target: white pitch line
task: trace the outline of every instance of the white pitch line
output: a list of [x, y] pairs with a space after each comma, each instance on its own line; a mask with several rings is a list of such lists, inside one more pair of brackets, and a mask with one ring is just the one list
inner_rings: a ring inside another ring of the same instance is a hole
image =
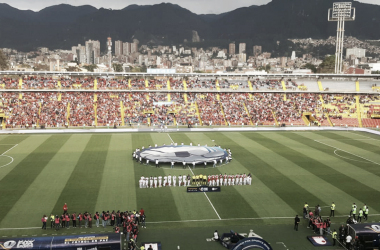
[[[216, 214], [218, 217], [220, 221], [221, 219], [221, 218], [218, 213], [214, 206], [205, 192], [203, 192], [209, 202]], [[193, 176], [194, 175], [195, 175], [189, 166], [188, 167], [191, 172]]]
[[[179, 223], [196, 222], [200, 222], [219, 221], [227, 221], [246, 220], [262, 220], [281, 219], [286, 219], [286, 220], [290, 219], [294, 219], [294, 216], [289, 217], [266, 217], [246, 218], [236, 218], [216, 219], [210, 219], [190, 220], [168, 221], [147, 222], [145, 223], [149, 224], [154, 224], [173, 223]], [[25, 228], [0, 228], [0, 231], [13, 230], [24, 230], [35, 229], [39, 229], [42, 227], [29, 227]], [[333, 218], [347, 218], [348, 215], [338, 215], [340, 216], [336, 216]], [[380, 214], [370, 214], [370, 216], [380, 216]], [[106, 231], [102, 231], [100, 232], [104, 232]], [[374, 222], [376, 221], [371, 221]], [[339, 224], [341, 223], [336, 223]]]
[[357, 155], [341, 149], [337, 147], [327, 144], [317, 140], [313, 140], [317, 142], [325, 145], [339, 150], [353, 155], [366, 160], [378, 165], [380, 165], [379, 163], [373, 161], [361, 156]]
[[4, 165], [0, 166], [0, 168], [6, 167], [7, 166], [11, 164], [14, 160], [14, 158], [10, 156], [6, 155], [5, 154], [17, 146], [19, 145], [17, 144], [0, 144], [3, 145], [15, 145], [0, 155], [1, 156], [7, 157], [11, 159], [12, 160], [8, 163]]
[[372, 163], [370, 162], [368, 162], [356, 160], [345, 157], [342, 156], [336, 153], [336, 151], [339, 151], [339, 149], [335, 149], [334, 152], [334, 154], [338, 156], [339, 157], [350, 160], [354, 161], [359, 162], [370, 164]]
[[174, 142], [169, 134], [167, 132], [167, 134], [174, 145]]
[[11, 150], [17, 146], [19, 145], [17, 144], [15, 144], [15, 145], [0, 155], [4, 155]]

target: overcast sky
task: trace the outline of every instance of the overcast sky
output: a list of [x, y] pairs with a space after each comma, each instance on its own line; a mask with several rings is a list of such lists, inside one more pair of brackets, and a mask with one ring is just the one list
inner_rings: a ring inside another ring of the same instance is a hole
[[[100, 0], [0, 0], [0, 3], [6, 3], [16, 8], [25, 10], [28, 9], [38, 11], [46, 7], [63, 3], [77, 6], [82, 5], [91, 5], [97, 8], [103, 7], [104, 8], [121, 9], [131, 4], [146, 5], [157, 4], [165, 1], [163, 0], [106, 0], [108, 1]], [[272, 0], [168, 0], [164, 2], [170, 2], [181, 6], [197, 14], [211, 14], [209, 13], [217, 14], [233, 10], [237, 8], [250, 6], [253, 5], [261, 5], [269, 2]], [[376, 4], [380, 4], [380, 0], [360, 0], [360, 2]]]

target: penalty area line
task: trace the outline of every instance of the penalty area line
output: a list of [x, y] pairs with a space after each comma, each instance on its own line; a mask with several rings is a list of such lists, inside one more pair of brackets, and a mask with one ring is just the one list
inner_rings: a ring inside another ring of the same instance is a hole
[[376, 162], [366, 158], [352, 153], [339, 148], [328, 144], [320, 141], [318, 140], [314, 140], [314, 141], [330, 147], [334, 148], [347, 153], [363, 159], [367, 161], [371, 162], [377, 165], [380, 165], [380, 164]]

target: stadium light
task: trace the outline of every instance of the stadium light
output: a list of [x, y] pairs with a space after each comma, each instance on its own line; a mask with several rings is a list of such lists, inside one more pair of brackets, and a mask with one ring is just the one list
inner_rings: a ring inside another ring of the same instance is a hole
[[355, 21], [356, 10], [352, 6], [352, 2], [333, 2], [333, 8], [328, 10], [328, 21], [337, 21], [337, 34], [336, 43], [335, 74], [342, 74], [343, 58], [343, 51], [344, 35], [344, 31], [345, 21]]

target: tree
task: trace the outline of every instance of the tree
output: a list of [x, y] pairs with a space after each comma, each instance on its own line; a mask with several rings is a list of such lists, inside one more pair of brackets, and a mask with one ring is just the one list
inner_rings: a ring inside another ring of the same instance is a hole
[[327, 56], [319, 66], [318, 69], [318, 73], [334, 73], [335, 67], [335, 56]]
[[122, 64], [118, 64], [114, 63], [113, 65], [112, 63], [112, 66], [115, 72], [123, 72], [123, 69]]
[[86, 65], [82, 67], [86, 69], [90, 72], [94, 72], [94, 69], [98, 68], [97, 65], [93, 64], [89, 65]]
[[0, 49], [0, 70], [3, 70], [8, 68], [8, 61], [6, 57]]
[[71, 66], [66, 69], [68, 72], [77, 72], [81, 70], [77, 67], [76, 67]]
[[317, 68], [315, 67], [316, 66], [310, 63], [308, 63], [304, 65], [303, 64], [302, 68], [311, 69], [313, 73], [317, 73]]

